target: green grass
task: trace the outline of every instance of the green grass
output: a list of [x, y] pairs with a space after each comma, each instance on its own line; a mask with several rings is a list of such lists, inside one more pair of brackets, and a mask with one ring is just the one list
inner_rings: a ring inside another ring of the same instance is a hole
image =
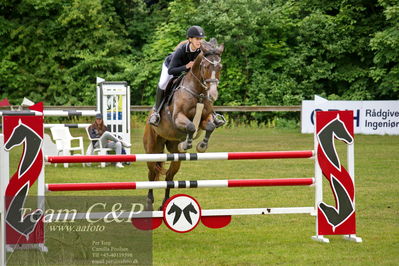
[[[155, 265], [265, 265], [269, 264], [302, 265], [377, 265], [397, 265], [399, 260], [399, 136], [369, 136], [357, 135], [355, 141], [355, 158], [357, 225], [357, 235], [363, 238], [363, 243], [359, 244], [342, 240], [340, 235], [330, 237], [330, 244], [323, 244], [312, 241], [310, 237], [315, 234], [315, 218], [308, 215], [295, 215], [235, 216], [228, 227], [221, 229], [210, 229], [200, 225], [188, 234], [176, 234], [163, 225], [153, 232], [153, 261]], [[280, 178], [313, 177], [313, 160], [303, 159], [284, 160], [218, 161], [184, 162], [175, 179], [182, 180], [213, 179]], [[194, 196], [204, 209], [215, 208], [278, 207], [312, 206], [314, 199], [313, 187], [270, 187], [268, 188], [190, 189], [174, 190], [171, 194], [184, 193]], [[313, 149], [313, 136], [300, 134], [297, 129], [262, 129], [238, 127], [218, 129], [211, 138], [209, 152], [230, 151], [304, 150]], [[95, 165], [83, 168], [81, 164], [70, 165], [68, 169], [58, 166], [46, 166], [46, 183], [132, 181], [146, 180], [146, 167], [144, 163], [134, 163], [121, 170], [111, 166], [100, 168]], [[110, 195], [146, 195], [147, 191], [127, 191], [66, 192], [59, 195], [93, 195], [97, 196]], [[142, 153], [142, 128], [133, 128], [132, 133], [132, 153]], [[329, 186], [325, 183], [325, 202], [334, 204]], [[160, 190], [155, 193], [156, 207], [160, 206], [164, 191]], [[337, 145], [341, 159], [345, 159], [344, 145]], [[12, 158], [14, 170], [20, 153], [14, 151]], [[84, 131], [76, 129], [71, 134], [85, 136]]]

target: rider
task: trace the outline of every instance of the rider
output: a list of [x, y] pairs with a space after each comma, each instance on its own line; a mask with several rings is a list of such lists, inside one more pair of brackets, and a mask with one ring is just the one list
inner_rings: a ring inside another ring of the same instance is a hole
[[[154, 110], [149, 119], [149, 123], [154, 126], [158, 126], [160, 121], [160, 110], [162, 107], [162, 102], [166, 95], [166, 88], [170, 80], [174, 77], [178, 77], [184, 72], [188, 72], [193, 65], [196, 58], [201, 51], [200, 48], [202, 42], [205, 37], [205, 31], [199, 26], [192, 26], [187, 31], [187, 40], [183, 41], [176, 47], [175, 51], [167, 56], [162, 66], [162, 70], [160, 79], [156, 93], [156, 100]], [[217, 118], [220, 115], [214, 115], [214, 122], [218, 128], [226, 122], [225, 121]]]

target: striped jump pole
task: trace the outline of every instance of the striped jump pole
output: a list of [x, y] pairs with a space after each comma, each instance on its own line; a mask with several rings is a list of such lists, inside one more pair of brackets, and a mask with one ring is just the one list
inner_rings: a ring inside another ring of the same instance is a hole
[[90, 126], [92, 124], [85, 123], [81, 123], [83, 124], [44, 124], [44, 128], [60, 127], [77, 128], [86, 128]]
[[[257, 215], [280, 214], [314, 214], [314, 207], [273, 207], [271, 208], [249, 208], [227, 209], [203, 209], [201, 215], [207, 217], [216, 217], [214, 218], [230, 216]], [[91, 219], [104, 219], [105, 217], [109, 217], [110, 213], [108, 212], [77, 213], [62, 213], [62, 212], [55, 215], [46, 216], [45, 223], [49, 223], [59, 221], [71, 221]], [[136, 213], [123, 212], [118, 215], [118, 219], [145, 218], [163, 218], [163, 211], [143, 211]]]
[[315, 153], [311, 150], [303, 150], [301, 151], [281, 151], [259, 152], [230, 152], [196, 153], [183, 153], [161, 154], [143, 154], [121, 155], [111, 155], [75, 156], [46, 156], [45, 158], [47, 162], [54, 163], [78, 163], [101, 162], [159, 162], [172, 161], [219, 160], [235, 160], [258, 159], [276, 159], [299, 158], [312, 158]]
[[45, 117], [46, 116], [58, 116], [62, 117], [75, 116], [96, 116], [97, 113], [99, 113], [95, 110], [44, 110], [43, 112]]
[[233, 187], [254, 187], [277, 186], [310, 186], [314, 184], [315, 180], [314, 178], [288, 178], [284, 179], [250, 179], [228, 180], [209, 180], [187, 181], [153, 181], [131, 182], [118, 182], [96, 183], [74, 183], [52, 184], [46, 184], [46, 191], [76, 191], [99, 190], [125, 190], [148, 189], [184, 188], [200, 188]]
[[44, 114], [41, 112], [31, 110], [15, 111], [10, 111], [6, 110], [8, 111], [0, 111], [0, 117], [7, 116], [41, 116]]

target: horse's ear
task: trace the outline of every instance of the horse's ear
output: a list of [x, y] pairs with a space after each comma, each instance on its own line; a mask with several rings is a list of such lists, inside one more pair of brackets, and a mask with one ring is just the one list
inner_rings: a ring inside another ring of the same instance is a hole
[[209, 42], [209, 43], [212, 47], [216, 47], [217, 45], [217, 40], [215, 38], [211, 38]]
[[204, 41], [201, 43], [201, 47], [199, 48], [204, 52], [202, 53], [206, 53], [210, 50], [210, 46], [208, 42]]
[[224, 50], [224, 44], [221, 44], [217, 49], [218, 54], [222, 54]]

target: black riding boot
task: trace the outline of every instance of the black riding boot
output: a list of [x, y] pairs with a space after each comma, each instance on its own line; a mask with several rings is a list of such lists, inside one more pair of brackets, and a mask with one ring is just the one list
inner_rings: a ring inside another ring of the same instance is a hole
[[163, 100], [165, 95], [165, 90], [161, 90], [158, 86], [156, 93], [156, 100], [154, 108], [154, 111], [151, 115], [149, 119], [149, 123], [154, 126], [158, 126], [160, 121], [160, 111], [162, 107]]

